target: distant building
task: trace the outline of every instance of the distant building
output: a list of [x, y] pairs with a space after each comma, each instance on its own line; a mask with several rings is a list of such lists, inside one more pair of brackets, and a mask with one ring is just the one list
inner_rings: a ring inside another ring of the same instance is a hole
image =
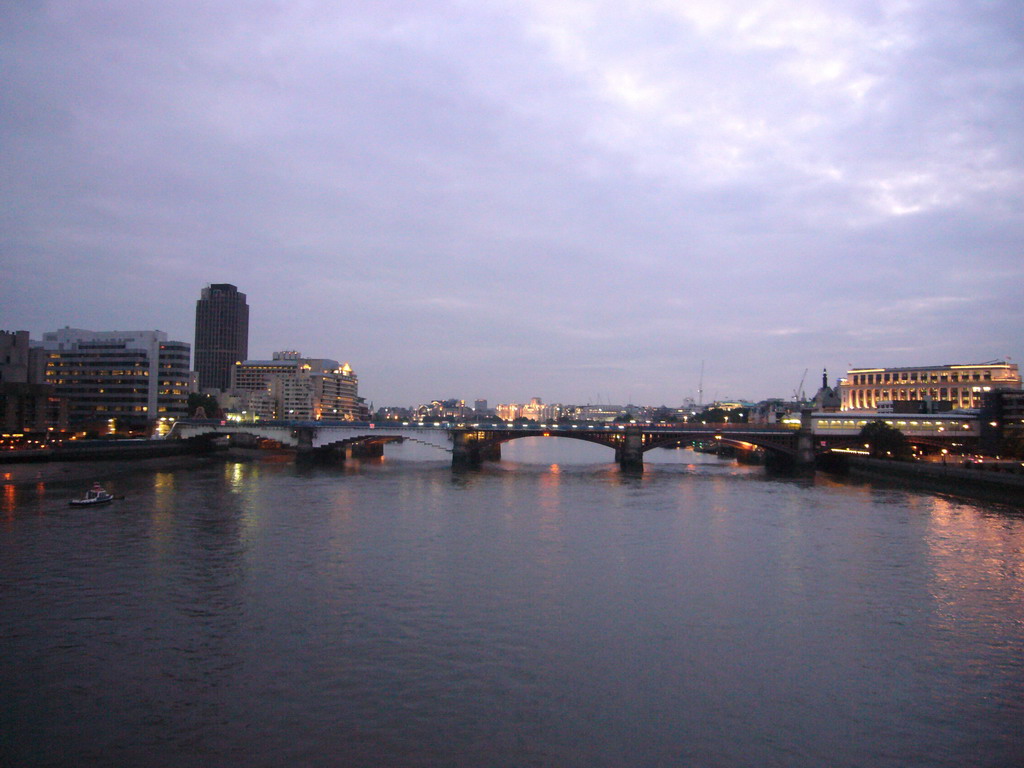
[[411, 420], [415, 417], [414, 409], [408, 407], [392, 406], [377, 408], [376, 417], [380, 419], [399, 421], [406, 421]]
[[522, 407], [521, 416], [528, 419], [541, 423], [551, 421], [555, 421], [560, 417], [562, 409], [559, 404], [549, 404], [545, 405], [540, 397], [533, 397], [530, 402]]
[[522, 416], [522, 404], [510, 403], [506, 404], [498, 404], [495, 409], [496, 416], [503, 421], [513, 421]]
[[184, 342], [168, 340], [166, 333], [159, 331], [117, 331], [97, 332], [83, 329], [66, 328], [44, 334], [42, 348], [46, 363], [45, 381], [54, 387], [56, 395], [67, 398], [70, 423], [74, 425], [114, 421], [118, 431], [139, 431], [149, 429], [159, 418], [179, 418], [187, 415], [187, 401], [190, 385], [190, 346]]
[[624, 407], [615, 405], [588, 405], [577, 406], [571, 413], [571, 418], [582, 421], [612, 422], [617, 417], [624, 411]]
[[414, 409], [414, 416], [418, 419], [450, 419], [462, 420], [470, 417], [470, 410], [466, 405], [465, 400], [452, 398], [443, 400], [434, 400], [427, 404], [421, 404]]
[[822, 376], [822, 385], [812, 400], [812, 407], [815, 412], [838, 412], [841, 408], [841, 397], [828, 383], [827, 369]]
[[246, 294], [239, 292], [233, 284], [212, 284], [201, 290], [201, 296], [196, 305], [195, 344], [195, 369], [198, 375], [199, 390], [225, 390], [230, 387], [232, 366], [237, 362], [244, 361], [248, 356], [249, 309], [246, 300]]
[[560, 404], [544, 404], [541, 398], [533, 397], [528, 404], [510, 403], [496, 405], [495, 412], [496, 417], [505, 421], [512, 421], [523, 418], [540, 423], [556, 421], [565, 414], [565, 407]]
[[1021, 378], [1016, 364], [1001, 362], [990, 363], [892, 368], [858, 368], [849, 370], [846, 377], [839, 384], [841, 410], [877, 410], [882, 402], [932, 401], [936, 410], [944, 408], [961, 409], [981, 408], [985, 394], [992, 391], [1021, 388]]
[[799, 418], [802, 410], [807, 407], [805, 402], [794, 400], [786, 400], [779, 398], [763, 400], [750, 408], [748, 422], [752, 424], [780, 424], [791, 418]]
[[233, 393], [244, 398], [245, 408], [261, 418], [305, 420], [352, 420], [364, 418], [368, 415], [358, 392], [358, 379], [350, 366], [331, 359], [305, 358], [298, 351], [274, 352], [271, 360], [247, 360], [233, 365], [230, 387]]

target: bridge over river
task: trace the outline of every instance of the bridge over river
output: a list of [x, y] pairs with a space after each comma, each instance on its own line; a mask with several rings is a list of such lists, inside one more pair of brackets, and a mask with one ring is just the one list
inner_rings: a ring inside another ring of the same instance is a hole
[[771, 463], [797, 469], [813, 468], [814, 446], [809, 417], [805, 417], [799, 428], [774, 425], [634, 424], [597, 424], [593, 423], [522, 425], [503, 423], [404, 422], [257, 421], [249, 422], [196, 419], [177, 421], [168, 437], [174, 439], [208, 439], [229, 435], [245, 435], [274, 441], [303, 453], [316, 453], [343, 458], [347, 455], [365, 456], [382, 455], [384, 444], [405, 440], [411, 440], [435, 446], [451, 453], [453, 466], [476, 466], [483, 461], [500, 459], [501, 445], [512, 440], [530, 437], [574, 439], [605, 445], [614, 451], [616, 460], [624, 470], [642, 471], [644, 453], [654, 448], [684, 444], [725, 445], [747, 450], [764, 449]]

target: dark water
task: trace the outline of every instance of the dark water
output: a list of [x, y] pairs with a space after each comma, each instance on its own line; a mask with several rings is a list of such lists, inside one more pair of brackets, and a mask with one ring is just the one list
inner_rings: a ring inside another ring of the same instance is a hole
[[1024, 757], [1024, 517], [1009, 509], [866, 485], [767, 479], [760, 468], [742, 468], [683, 451], [661, 452], [642, 477], [622, 476], [599, 447], [553, 442], [506, 447], [504, 461], [475, 473], [453, 474], [443, 457], [404, 446], [384, 460], [328, 470], [267, 461], [197, 463], [193, 468], [118, 474], [110, 484], [127, 499], [105, 509], [71, 509], [65, 504], [79, 487], [0, 488], [0, 766], [1021, 766]]

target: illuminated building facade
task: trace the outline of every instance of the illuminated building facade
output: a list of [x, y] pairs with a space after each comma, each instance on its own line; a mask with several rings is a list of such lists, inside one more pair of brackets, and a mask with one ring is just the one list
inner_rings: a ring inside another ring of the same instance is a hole
[[583, 421], [611, 422], [625, 410], [624, 406], [612, 405], [589, 404], [577, 407], [571, 418]]
[[506, 421], [512, 421], [522, 418], [528, 419], [540, 423], [557, 420], [563, 414], [563, 406], [559, 404], [543, 404], [542, 399], [538, 397], [533, 397], [528, 404], [520, 404], [514, 403], [498, 405], [495, 410], [497, 417]]
[[500, 404], [496, 406], [495, 411], [498, 418], [505, 421], [513, 421], [522, 416], [522, 404], [510, 403], [512, 404]]
[[230, 386], [232, 366], [237, 362], [245, 360], [248, 355], [248, 336], [249, 310], [244, 293], [240, 293], [233, 284], [212, 284], [201, 290], [201, 296], [196, 305], [195, 342], [195, 365], [200, 390], [225, 390]]
[[997, 390], [1021, 388], [1021, 379], [1017, 365], [1004, 362], [992, 363], [892, 368], [859, 368], [849, 370], [845, 379], [840, 382], [841, 410], [877, 410], [881, 407], [892, 410], [894, 404], [905, 402], [920, 402], [947, 403], [952, 409], [972, 409], [981, 407], [986, 393]]
[[71, 424], [115, 420], [118, 429], [144, 429], [160, 418], [179, 418], [187, 415], [187, 400], [190, 389], [190, 344], [168, 340], [166, 333], [159, 331], [121, 331], [97, 332], [81, 329], [65, 328], [43, 335], [46, 382], [53, 386], [57, 396], [67, 398], [69, 419]]
[[231, 390], [236, 394], [245, 398], [247, 408], [262, 418], [305, 420], [352, 420], [365, 417], [365, 409], [358, 395], [358, 380], [348, 363], [340, 364], [337, 360], [304, 358], [298, 351], [274, 352], [271, 360], [246, 360], [232, 366]]

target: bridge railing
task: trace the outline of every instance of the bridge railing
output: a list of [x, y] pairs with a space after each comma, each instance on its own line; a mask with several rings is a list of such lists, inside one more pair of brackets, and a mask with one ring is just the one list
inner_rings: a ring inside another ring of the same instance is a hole
[[185, 426], [290, 427], [372, 429], [391, 429], [402, 428], [435, 430], [468, 429], [520, 432], [551, 430], [567, 431], [574, 430], [609, 431], [623, 431], [632, 427], [648, 432], [750, 432], [754, 431], [783, 433], [795, 431], [797, 426], [738, 423], [706, 424], [682, 423], [660, 423], [656, 424], [584, 422], [562, 423], [516, 424], [509, 422], [474, 422], [443, 420], [435, 421], [389, 421], [385, 422], [318, 420], [280, 420], [262, 419], [258, 421], [236, 421], [228, 419], [181, 419], [177, 423]]

